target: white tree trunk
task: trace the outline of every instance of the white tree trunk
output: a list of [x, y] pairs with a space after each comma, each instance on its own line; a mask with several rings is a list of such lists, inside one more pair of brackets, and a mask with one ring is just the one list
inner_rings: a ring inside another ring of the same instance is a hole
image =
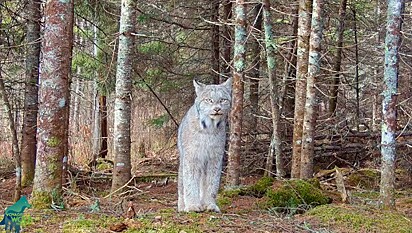
[[134, 31], [134, 0], [121, 0], [121, 13], [119, 35], [119, 41], [116, 76], [116, 86], [115, 91], [116, 93], [114, 109], [114, 138], [113, 142], [114, 146], [114, 167], [112, 185], [112, 192], [123, 186], [131, 177], [131, 161], [130, 154], [131, 142], [130, 133], [131, 111], [132, 63], [132, 59], [134, 48], [134, 38], [132, 34]]
[[396, 102], [398, 93], [399, 54], [399, 50], [401, 39], [401, 30], [402, 18], [401, 14], [402, 10], [402, 0], [388, 0], [387, 20], [385, 44], [384, 85], [382, 107], [382, 115], [383, 119], [382, 123], [381, 140], [381, 154], [382, 158], [381, 171], [380, 196], [380, 202], [383, 208], [394, 208], [395, 204], [394, 194], [395, 176], [396, 139], [395, 138], [397, 122], [397, 115]]
[[316, 101], [316, 79], [320, 72], [321, 44], [323, 29], [323, 0], [314, 0], [313, 5], [310, 40], [308, 72], [306, 80], [307, 83], [306, 88], [306, 99], [303, 124], [302, 143], [302, 148], [300, 170], [300, 178], [308, 179], [313, 177], [313, 168], [314, 146], [314, 132], [316, 124], [316, 115], [315, 108], [317, 104]]

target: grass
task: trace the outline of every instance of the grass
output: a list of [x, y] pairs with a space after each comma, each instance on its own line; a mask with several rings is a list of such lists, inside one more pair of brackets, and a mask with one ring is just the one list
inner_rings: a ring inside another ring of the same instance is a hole
[[308, 216], [312, 216], [321, 221], [324, 226], [328, 226], [334, 228], [339, 228], [334, 230], [346, 232], [376, 232], [399, 233], [412, 233], [412, 223], [410, 219], [398, 212], [378, 209], [371, 206], [361, 206], [337, 205], [323, 205], [310, 210], [307, 213]]

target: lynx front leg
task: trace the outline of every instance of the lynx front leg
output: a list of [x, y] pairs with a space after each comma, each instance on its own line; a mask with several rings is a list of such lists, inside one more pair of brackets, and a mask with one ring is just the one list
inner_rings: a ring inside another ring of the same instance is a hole
[[178, 176], [178, 212], [184, 211], [185, 206], [184, 203], [184, 197], [183, 180], [183, 161], [180, 161], [179, 165]]
[[204, 210], [203, 206], [203, 202], [201, 201], [200, 194], [200, 183], [201, 173], [200, 164], [192, 161], [183, 161], [182, 176], [183, 196], [183, 207], [184, 205], [183, 211], [188, 212], [192, 211], [196, 212], [200, 212]]
[[222, 159], [218, 158], [211, 159], [213, 160], [208, 161], [206, 173], [206, 182], [204, 186], [204, 201], [206, 210], [217, 212], [220, 212], [220, 210], [216, 203], [216, 200], [220, 184], [221, 173], [222, 167]]

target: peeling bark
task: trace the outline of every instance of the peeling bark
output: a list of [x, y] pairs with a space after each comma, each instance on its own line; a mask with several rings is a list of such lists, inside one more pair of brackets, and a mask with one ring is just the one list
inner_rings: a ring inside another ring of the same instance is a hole
[[323, 0], [313, 0], [313, 7], [311, 25], [310, 43], [309, 54], [307, 82], [306, 91], [306, 99], [304, 116], [303, 127], [302, 142], [303, 142], [302, 146], [300, 174], [300, 178], [304, 179], [308, 179], [313, 177], [314, 141], [316, 121], [317, 116], [315, 111], [316, 107], [316, 91], [315, 87], [316, 83], [316, 79], [320, 72], [321, 44], [323, 29]]
[[309, 40], [311, 24], [311, 17], [310, 13], [312, 8], [312, 0], [300, 0], [299, 3], [298, 35], [297, 50], [297, 60], [296, 79], [295, 98], [294, 121], [292, 145], [292, 165], [291, 174], [292, 178], [300, 178], [300, 173], [301, 153], [302, 147], [302, 138], [303, 124], [304, 112], [306, 89], [306, 76], [308, 69], [309, 45]]
[[244, 85], [243, 85], [245, 65], [245, 55], [246, 51], [245, 47], [246, 43], [246, 6], [244, 0], [236, 0], [235, 11], [235, 34], [234, 57], [233, 86], [232, 84], [232, 109], [230, 115], [230, 131], [228, 163], [228, 172], [226, 181], [229, 186], [235, 186], [240, 184], [240, 158], [242, 141], [241, 143], [242, 124], [243, 104]]
[[384, 83], [382, 107], [382, 114], [383, 118], [381, 132], [381, 157], [382, 161], [381, 168], [380, 199], [380, 203], [383, 208], [395, 208], [395, 199], [394, 195], [395, 187], [395, 168], [396, 146], [396, 142], [395, 138], [397, 122], [397, 114], [396, 103], [398, 92], [399, 56], [399, 50], [401, 43], [402, 7], [402, 0], [388, 0], [387, 19], [385, 45]]
[[134, 46], [134, 38], [131, 33], [134, 32], [135, 8], [134, 10], [135, 0], [121, 0], [121, 12], [119, 34], [119, 40], [116, 77], [116, 84], [115, 91], [116, 93], [114, 111], [114, 137], [113, 141], [114, 149], [114, 167], [112, 183], [112, 191], [114, 191], [121, 187], [128, 182], [131, 177], [131, 157], [130, 153], [131, 145], [130, 129], [131, 115], [131, 99], [132, 77], [132, 66]]
[[37, 153], [36, 168], [32, 193], [34, 206], [36, 208], [48, 208], [50, 204], [54, 203], [58, 205], [63, 204], [62, 199], [62, 188], [63, 158], [67, 156], [69, 104], [69, 88], [71, 68], [71, 60], [73, 41], [73, 18], [74, 20], [73, 1], [69, 0], [65, 1], [51, 0], [46, 3], [44, 15], [45, 15], [44, 38], [42, 48], [43, 59], [40, 66], [39, 87], [39, 102], [38, 119], [37, 142]]

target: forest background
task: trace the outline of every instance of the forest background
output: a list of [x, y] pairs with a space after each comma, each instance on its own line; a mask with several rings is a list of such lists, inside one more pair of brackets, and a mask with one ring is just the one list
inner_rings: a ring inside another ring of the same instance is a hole
[[[129, 172], [118, 170], [113, 166], [113, 174], [120, 174], [120, 181], [113, 180], [112, 191], [116, 191], [137, 174], [144, 163], [159, 160], [170, 173], [177, 170], [176, 134], [179, 121], [194, 99], [193, 78], [206, 83], [219, 83], [234, 75], [234, 96], [225, 185], [229, 187], [240, 185], [245, 178], [255, 174], [287, 178], [310, 178], [339, 166], [354, 170], [366, 168], [381, 171], [382, 149], [382, 125], [387, 125], [393, 136], [392, 148], [396, 148], [396, 161], [393, 153], [389, 177], [389, 189], [394, 188], [395, 168], [406, 177], [397, 187], [407, 187], [411, 182], [412, 106], [411, 81], [410, 2], [396, 1], [313, 1], [313, 14], [311, 1], [265, 1], [261, 2], [225, 1], [138, 1], [68, 1], [73, 9], [72, 22], [62, 21], [62, 32], [74, 30], [61, 40], [47, 48], [47, 25], [52, 22], [53, 9], [36, 1], [5, 1], [1, 2], [1, 61], [2, 105], [7, 106], [0, 114], [0, 126], [4, 132], [0, 136], [0, 157], [3, 164], [13, 161], [22, 173], [22, 186], [36, 188], [34, 158], [52, 158], [63, 168], [56, 173], [74, 170], [93, 170], [102, 158], [117, 163], [130, 160]], [[68, 63], [66, 76], [54, 77], [64, 81], [55, 91], [68, 99], [67, 115], [54, 120], [50, 129], [64, 129], [61, 133], [62, 141], [67, 133], [67, 145], [51, 136], [41, 145], [54, 148], [61, 147], [58, 155], [39, 153], [39, 130], [42, 113], [47, 112], [48, 95], [37, 95], [42, 78], [40, 67], [46, 67], [53, 58], [47, 57], [45, 48], [51, 49], [64, 45], [57, 60]], [[398, 33], [396, 92], [391, 94], [397, 98], [391, 109], [396, 109], [395, 122], [387, 121], [383, 105], [388, 87], [385, 58], [390, 50], [385, 41], [390, 9], [397, 4], [401, 4], [402, 20]], [[116, 145], [116, 120], [116, 107], [122, 70], [128, 83], [123, 88], [130, 90], [125, 94], [130, 101], [130, 118], [125, 120], [130, 123], [129, 143]], [[309, 51], [317, 53], [317, 64], [310, 63]], [[382, 198], [381, 203], [394, 206], [393, 196], [388, 199]], [[43, 190], [42, 180], [39, 175], [37, 189]], [[55, 171], [47, 165], [46, 177]], [[310, 38], [320, 38], [311, 48]], [[52, 181], [48, 195], [57, 187]], [[302, 146], [302, 137], [311, 145]], [[123, 148], [131, 149], [121, 157]], [[49, 202], [56, 202], [54, 194]], [[68, 122], [67, 129], [60, 126]], [[313, 103], [308, 108], [304, 103]]]

